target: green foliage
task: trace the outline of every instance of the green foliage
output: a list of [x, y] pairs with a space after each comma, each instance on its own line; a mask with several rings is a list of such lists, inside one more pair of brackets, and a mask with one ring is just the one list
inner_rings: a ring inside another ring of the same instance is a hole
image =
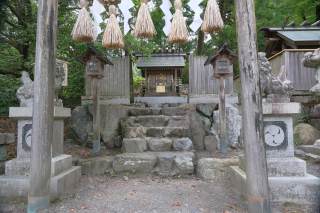
[[20, 102], [16, 95], [17, 90], [22, 84], [21, 80], [12, 75], [1, 75], [0, 73], [0, 115], [7, 115], [9, 112], [9, 107], [18, 107], [20, 103]]
[[136, 170], [132, 170], [132, 174], [135, 174], [137, 171]]
[[133, 84], [136, 85], [140, 85], [141, 80], [145, 80], [145, 78], [141, 77], [134, 77], [133, 80]]

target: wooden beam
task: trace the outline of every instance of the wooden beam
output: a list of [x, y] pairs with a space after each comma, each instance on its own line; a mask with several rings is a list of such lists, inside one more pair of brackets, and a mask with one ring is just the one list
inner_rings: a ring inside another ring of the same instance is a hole
[[53, 139], [54, 105], [54, 89], [56, 61], [57, 28], [58, 8], [58, 0], [38, 0], [37, 24], [36, 41], [36, 51], [34, 79], [34, 100], [33, 107], [32, 130], [32, 140], [30, 164], [30, 170], [28, 196], [28, 212], [50, 212], [50, 202], [51, 192], [50, 188], [51, 176], [51, 146]]
[[241, 95], [243, 114], [243, 128], [245, 149], [246, 161], [246, 182], [249, 213], [270, 213], [270, 197], [269, 190], [267, 166], [265, 145], [264, 136], [264, 131], [262, 111], [262, 104], [260, 88], [260, 78], [258, 64], [257, 41], [257, 37], [255, 17], [254, 0], [236, 0], [235, 2], [237, 34], [239, 58], [239, 66], [241, 82]]
[[272, 51], [272, 53], [270, 54], [274, 55], [279, 53], [281, 51]]

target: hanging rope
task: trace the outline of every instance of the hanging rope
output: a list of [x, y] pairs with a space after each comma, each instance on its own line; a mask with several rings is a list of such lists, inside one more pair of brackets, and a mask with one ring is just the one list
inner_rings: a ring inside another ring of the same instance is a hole
[[173, 18], [172, 24], [170, 30], [169, 36], [169, 40], [171, 43], [180, 44], [187, 43], [188, 41], [188, 37], [186, 25], [185, 20], [181, 11], [182, 5], [181, 0], [176, 0], [174, 4], [175, 10], [176, 10], [174, 15]]
[[141, 4], [141, 6], [138, 13], [137, 21], [135, 25], [135, 27], [133, 31], [133, 35], [138, 38], [145, 39], [153, 38], [153, 36], [157, 34], [148, 9], [146, 3], [147, 5], [147, 0], [140, 0]]
[[95, 38], [94, 39], [94, 34], [90, 16], [87, 10], [88, 6], [88, 2], [85, 0], [80, 0], [80, 4], [81, 8], [82, 8], [80, 12], [77, 20], [71, 33], [72, 39], [78, 42], [84, 42], [86, 43], [93, 42]]
[[124, 47], [124, 44], [122, 32], [121, 32], [118, 21], [116, 17], [116, 8], [114, 5], [110, 5], [109, 7], [109, 11], [110, 17], [106, 28], [104, 34], [102, 42], [102, 45], [110, 49], [119, 49]]
[[224, 26], [223, 20], [222, 20], [218, 4], [217, 4], [216, 0], [209, 0], [207, 5], [205, 13], [204, 20], [202, 24], [201, 29], [204, 33], [212, 34], [218, 32], [220, 32]]

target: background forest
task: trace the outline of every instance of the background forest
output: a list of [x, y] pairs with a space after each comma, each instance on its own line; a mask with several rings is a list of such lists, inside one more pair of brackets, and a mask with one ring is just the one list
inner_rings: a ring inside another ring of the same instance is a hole
[[[18, 106], [19, 102], [15, 95], [16, 91], [21, 85], [20, 77], [22, 71], [27, 71], [33, 79], [33, 65], [35, 58], [36, 35], [37, 19], [37, 0], [0, 0], [0, 111], [0, 115], [6, 115], [10, 106]], [[70, 35], [77, 18], [77, 15], [81, 8], [78, 0], [59, 0], [58, 28], [57, 41], [57, 58], [66, 61], [70, 62], [68, 70], [68, 86], [61, 89], [61, 93], [59, 97], [63, 100], [65, 106], [73, 108], [80, 104], [81, 96], [85, 94], [84, 85], [85, 82], [83, 77], [85, 70], [84, 66], [74, 60], [86, 49], [86, 44], [73, 41]], [[237, 54], [237, 45], [234, 0], [217, 0], [225, 27], [221, 32], [213, 35], [205, 35], [199, 30], [195, 33], [188, 27], [192, 22], [194, 13], [187, 4], [190, 0], [182, 0], [183, 6], [182, 12], [187, 19], [187, 26], [189, 33], [189, 42], [180, 46], [180, 51], [190, 52], [195, 55], [209, 56], [215, 51], [227, 40], [230, 48]], [[151, 56], [153, 49], [178, 47], [169, 42], [162, 30], [165, 24], [163, 17], [164, 15], [160, 7], [162, 0], [149, 0], [148, 5], [152, 19], [157, 31], [157, 35], [152, 39], [148, 40], [136, 39], [131, 34], [135, 24], [138, 11], [141, 4], [139, 0], [132, 0], [135, 6], [130, 11], [133, 17], [128, 21], [131, 29], [127, 35], [124, 35], [125, 44], [125, 48], [120, 50], [111, 50], [104, 48], [101, 44], [103, 33], [99, 35], [94, 45], [101, 53], [109, 58], [115, 57], [132, 56], [133, 76], [138, 78], [139, 72], [135, 67], [135, 59], [132, 55], [132, 52], [137, 51], [142, 52], [146, 55]], [[255, 0], [256, 20], [257, 30], [262, 26], [281, 26], [289, 12], [290, 14], [289, 22], [297, 19], [299, 24], [308, 19], [312, 23], [320, 19], [320, 0]], [[259, 51], [263, 50], [265, 40], [263, 37], [263, 32], [258, 32], [258, 45]], [[182, 79], [184, 84], [188, 84], [188, 60], [186, 66], [183, 72]], [[123, 28], [123, 17], [120, 10], [117, 10], [120, 27]], [[234, 67], [234, 76], [239, 74], [238, 64], [236, 63]], [[108, 7], [106, 12], [102, 13], [103, 17], [106, 22], [109, 16], [108, 11]], [[200, 6], [205, 10], [207, 0], [203, 0]], [[103, 32], [107, 23], [101, 23]], [[174, 13], [174, 8], [172, 7], [170, 12]], [[171, 0], [172, 6], [175, 1]]]

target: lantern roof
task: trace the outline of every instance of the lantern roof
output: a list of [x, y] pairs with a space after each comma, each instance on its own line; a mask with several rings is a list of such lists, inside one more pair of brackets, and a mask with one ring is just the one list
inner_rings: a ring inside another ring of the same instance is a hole
[[107, 64], [113, 66], [113, 63], [107, 58], [102, 55], [98, 50], [94, 48], [91, 44], [87, 43], [87, 50], [80, 55], [82, 56], [77, 57], [76, 60], [84, 65], [86, 65], [86, 63], [89, 59], [89, 56], [92, 54], [96, 55], [97, 59], [98, 58]]
[[228, 42], [225, 42], [219, 50], [211, 55], [211, 56], [208, 57], [204, 65], [206, 66], [210, 64], [213, 64], [217, 58], [219, 56], [223, 53], [228, 55], [231, 56], [230, 63], [231, 66], [235, 61], [239, 60], [238, 59], [238, 55], [234, 54], [228, 47], [227, 49]]

